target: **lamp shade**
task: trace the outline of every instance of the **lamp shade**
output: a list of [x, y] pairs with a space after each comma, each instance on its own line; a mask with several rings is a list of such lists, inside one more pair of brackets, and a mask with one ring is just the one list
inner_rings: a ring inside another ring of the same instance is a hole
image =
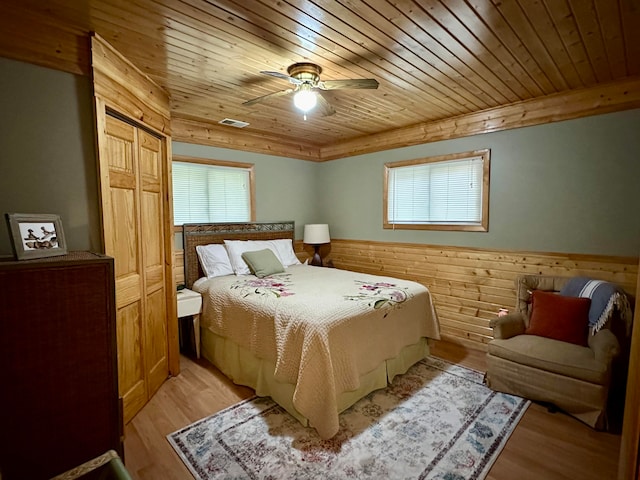
[[331, 242], [330, 241], [329, 229], [328, 224], [306, 224], [304, 230], [304, 236], [303, 241], [305, 244], [316, 245], [323, 244]]

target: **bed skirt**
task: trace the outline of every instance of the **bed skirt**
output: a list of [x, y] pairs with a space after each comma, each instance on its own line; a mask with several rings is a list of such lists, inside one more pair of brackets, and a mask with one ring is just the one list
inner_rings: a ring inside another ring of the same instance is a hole
[[[232, 341], [219, 336], [212, 332], [207, 327], [201, 327], [201, 350], [204, 357], [219, 369], [236, 384], [247, 386], [255, 390], [256, 395], [270, 397], [305, 426], [309, 426], [308, 420], [294, 408], [293, 397], [295, 385], [278, 381], [274, 379], [275, 364], [269, 361], [257, 358], [248, 350], [238, 345]], [[338, 413], [345, 410], [372, 391], [386, 387], [396, 375], [404, 374], [413, 365], [430, 354], [426, 337], [421, 339], [418, 343], [404, 347], [396, 357], [384, 361], [376, 368], [360, 377], [360, 388], [354, 391], [344, 392], [337, 396]]]

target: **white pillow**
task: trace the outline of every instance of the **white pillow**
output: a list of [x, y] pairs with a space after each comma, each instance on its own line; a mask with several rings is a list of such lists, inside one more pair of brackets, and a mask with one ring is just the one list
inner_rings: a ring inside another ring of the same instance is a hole
[[295, 253], [293, 247], [293, 243], [291, 239], [278, 239], [269, 241], [275, 246], [276, 250], [276, 254], [284, 267], [287, 267], [291, 265], [296, 265], [301, 263]]
[[219, 276], [230, 275], [234, 273], [227, 250], [223, 244], [196, 245], [196, 250], [203, 271], [208, 278], [211, 278]]
[[279, 258], [275, 245], [268, 241], [258, 241], [228, 240], [224, 240], [227, 251], [233, 271], [237, 275], [248, 275], [251, 273], [248, 266], [242, 257], [242, 253], [249, 251], [255, 251], [262, 250], [266, 248], [270, 249]]
[[242, 253], [249, 251], [255, 251], [262, 250], [266, 248], [270, 249], [280, 261], [284, 267], [286, 267], [300, 263], [293, 249], [293, 244], [291, 239], [280, 239], [276, 240], [224, 240], [227, 250], [232, 268], [236, 275], [247, 275], [251, 273], [248, 266], [242, 257]]

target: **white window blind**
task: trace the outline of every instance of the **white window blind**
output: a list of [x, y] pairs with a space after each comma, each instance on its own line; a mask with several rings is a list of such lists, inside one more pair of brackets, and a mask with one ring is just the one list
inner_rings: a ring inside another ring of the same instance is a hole
[[174, 161], [172, 165], [173, 177], [174, 224], [179, 225], [187, 223], [251, 221], [250, 176], [250, 169]]
[[394, 167], [388, 169], [387, 202], [387, 216], [389, 224], [481, 224], [483, 212], [483, 157], [478, 157], [467, 158]]

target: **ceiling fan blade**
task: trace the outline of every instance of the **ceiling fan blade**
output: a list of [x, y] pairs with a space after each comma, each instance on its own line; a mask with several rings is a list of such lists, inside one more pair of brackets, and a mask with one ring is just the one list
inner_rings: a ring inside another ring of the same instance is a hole
[[346, 79], [342, 80], [332, 80], [322, 81], [318, 83], [318, 88], [324, 90], [347, 89], [378, 89], [379, 83], [374, 79]]
[[321, 94], [317, 93], [317, 105], [321, 111], [321, 115], [324, 117], [330, 116], [336, 113], [336, 111], [332, 105], [328, 103], [328, 102]]
[[299, 84], [303, 83], [303, 82], [286, 74], [280, 72], [274, 71], [260, 71], [260, 73], [268, 75], [287, 80], [291, 83], [296, 85]]
[[243, 102], [243, 105], [249, 106], [263, 101], [267, 99], [274, 98], [292, 93], [295, 89], [288, 89], [268, 94]]

